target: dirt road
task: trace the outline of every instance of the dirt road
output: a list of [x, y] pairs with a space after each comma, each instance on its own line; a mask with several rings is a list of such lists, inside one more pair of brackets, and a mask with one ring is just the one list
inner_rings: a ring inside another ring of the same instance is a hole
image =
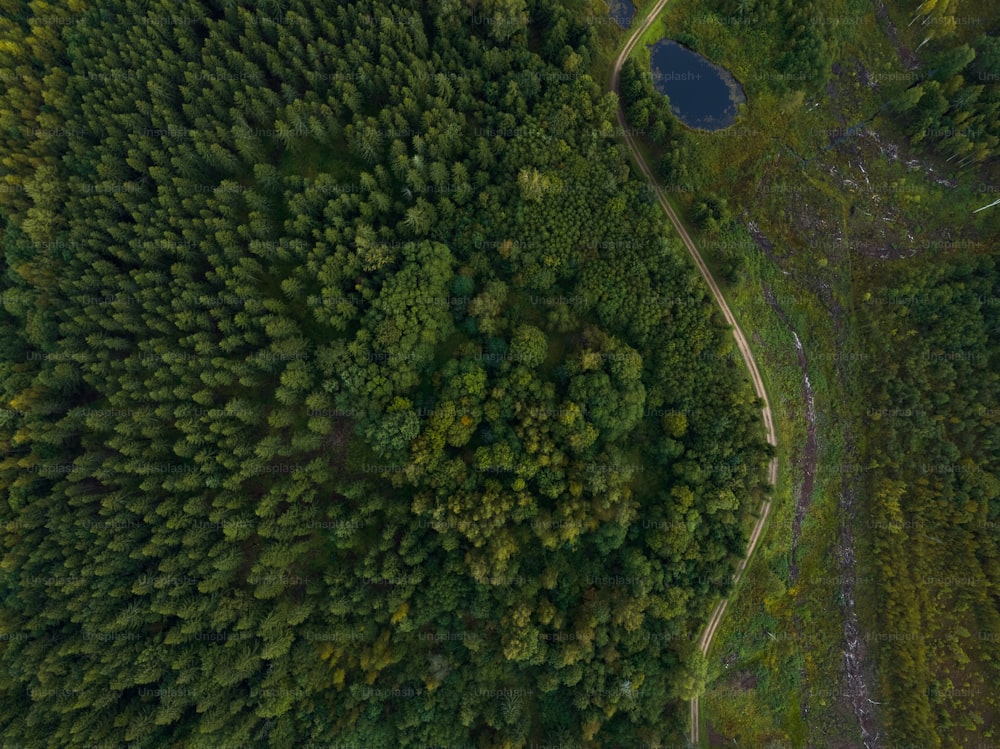
[[[757, 396], [763, 400], [762, 414], [769, 443], [776, 446], [777, 442], [770, 403], [752, 351], [744, 334], [696, 246], [665, 196], [639, 149], [625, 119], [620, 102], [616, 117], [632, 157], [656, 193], [659, 202], [688, 250], [709, 287], [714, 298], [731, 328], [738, 348], [747, 367]], [[644, 20], [635, 28], [623, 47], [613, 67], [610, 85], [612, 91], [618, 94], [621, 67], [643, 35], [650, 27], [669, 0], [658, 0]], [[766, 499], [761, 506], [759, 517], [751, 533], [746, 554], [734, 575], [734, 582], [738, 582], [764, 530], [772, 505]], [[702, 652], [707, 653], [717, 628], [728, 606], [728, 598], [719, 602], [703, 632], [699, 642]], [[699, 740], [699, 702], [695, 697], [691, 702], [691, 741], [696, 745]], [[769, 480], [772, 485], [777, 483], [778, 464], [776, 456], [769, 466]]]

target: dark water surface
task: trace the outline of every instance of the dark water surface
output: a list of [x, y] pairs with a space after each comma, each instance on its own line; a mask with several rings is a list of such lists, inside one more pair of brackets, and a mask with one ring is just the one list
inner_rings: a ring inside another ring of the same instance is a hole
[[610, 7], [610, 17], [623, 29], [628, 28], [631, 24], [635, 16], [636, 10], [631, 0], [607, 0]]
[[725, 69], [712, 63], [701, 55], [671, 40], [663, 40], [651, 46], [651, 67], [655, 89], [669, 97], [672, 111], [688, 127], [710, 130], [720, 130], [735, 123], [738, 104], [745, 102], [745, 96], [741, 87]]

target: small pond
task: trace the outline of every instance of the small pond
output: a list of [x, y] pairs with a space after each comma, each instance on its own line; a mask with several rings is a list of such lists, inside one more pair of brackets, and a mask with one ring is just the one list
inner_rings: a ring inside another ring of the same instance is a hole
[[737, 106], [746, 101], [742, 88], [729, 72], [695, 52], [671, 40], [662, 40], [651, 47], [651, 67], [655, 89], [669, 97], [672, 111], [686, 126], [707, 130], [719, 130], [734, 124], [737, 114]]
[[610, 16], [617, 25], [624, 29], [628, 28], [631, 24], [635, 16], [636, 10], [631, 0], [607, 0], [610, 7]]

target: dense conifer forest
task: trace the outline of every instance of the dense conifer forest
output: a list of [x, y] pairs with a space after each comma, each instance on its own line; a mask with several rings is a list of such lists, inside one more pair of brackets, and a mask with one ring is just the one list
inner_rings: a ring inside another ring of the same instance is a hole
[[0, 285], [0, 486], [0, 737], [5, 745], [83, 747], [525, 746], [528, 742], [612, 746], [682, 737], [688, 697], [701, 688], [705, 669], [691, 642], [741, 557], [769, 455], [755, 398], [724, 324], [641, 178], [631, 172], [613, 126], [616, 103], [588, 73], [596, 48], [595, 26], [554, 0], [308, 2], [5, 0], [0, 28]]

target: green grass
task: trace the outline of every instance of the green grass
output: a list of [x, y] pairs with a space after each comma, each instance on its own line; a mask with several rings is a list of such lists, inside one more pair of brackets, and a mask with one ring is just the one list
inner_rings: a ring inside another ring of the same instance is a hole
[[[792, 457], [805, 439], [803, 385], [791, 333], [768, 305], [761, 294], [761, 282], [769, 284], [779, 300], [790, 296], [789, 284], [759, 250], [751, 251], [745, 281], [726, 294], [746, 334], [751, 338], [762, 376], [766, 379], [779, 439], [779, 475], [768, 532], [758, 548], [756, 560], [750, 565], [742, 589], [732, 599], [709, 657], [716, 680], [706, 696], [704, 716], [729, 735], [740, 729], [742, 740], [750, 744], [782, 738], [799, 747], [805, 740], [805, 729], [796, 707], [802, 690], [801, 673], [817, 670], [810, 658], [815, 646], [803, 639], [806, 630], [795, 621], [794, 593], [787, 590], [792, 521], [794, 510]], [[731, 674], [750, 671], [756, 678], [756, 688], [731, 703], [734, 689]], [[827, 377], [814, 365], [810, 366], [810, 375], [819, 410], [828, 394]], [[804, 524], [799, 542], [799, 565], [804, 569], [812, 530]], [[789, 310], [789, 316], [800, 333], [808, 354], [811, 342], [802, 334], [799, 320], [810, 312]], [[712, 259], [711, 240], [699, 242], [707, 256]], [[720, 665], [734, 653], [738, 658], [727, 670]], [[824, 487], [818, 485], [812, 509], [816, 508]]]

